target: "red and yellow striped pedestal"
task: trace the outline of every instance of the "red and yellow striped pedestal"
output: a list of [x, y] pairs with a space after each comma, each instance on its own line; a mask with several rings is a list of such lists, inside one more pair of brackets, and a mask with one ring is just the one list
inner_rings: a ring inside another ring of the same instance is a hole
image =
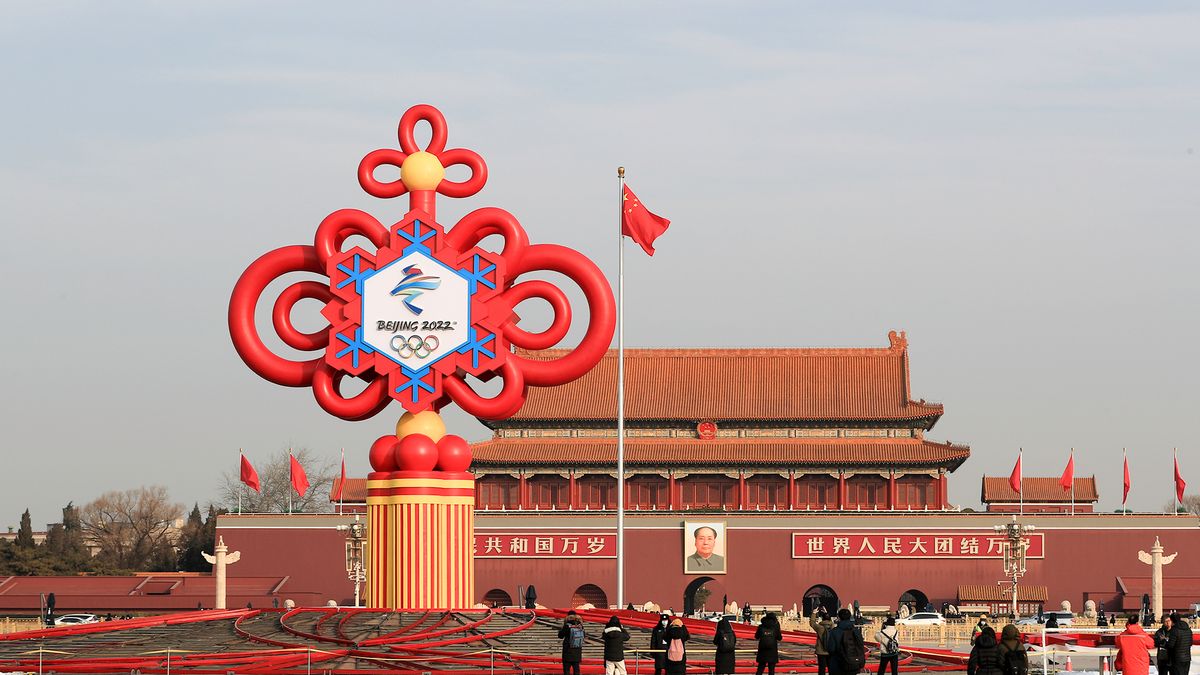
[[367, 487], [368, 535], [367, 553], [367, 607], [401, 609], [467, 609], [474, 605], [473, 533], [474, 481], [471, 473], [400, 471], [369, 473]]

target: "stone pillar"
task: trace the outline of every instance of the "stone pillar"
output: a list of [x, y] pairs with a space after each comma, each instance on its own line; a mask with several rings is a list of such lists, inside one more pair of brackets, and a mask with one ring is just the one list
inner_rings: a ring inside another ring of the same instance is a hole
[[240, 560], [240, 551], [230, 554], [227, 547], [223, 541], [223, 537], [220, 537], [214, 549], [214, 556], [202, 552], [203, 558], [213, 566], [213, 573], [215, 580], [215, 590], [214, 609], [227, 609], [227, 592], [226, 569], [228, 565], [236, 563]]
[[1163, 556], [1164, 549], [1156, 535], [1155, 543], [1149, 554], [1143, 551], [1138, 552], [1139, 560], [1143, 563], [1151, 565], [1152, 569], [1151, 596], [1151, 609], [1155, 621], [1160, 620], [1163, 612], [1163, 606], [1162, 567], [1174, 561], [1178, 553], [1174, 553], [1169, 556]]

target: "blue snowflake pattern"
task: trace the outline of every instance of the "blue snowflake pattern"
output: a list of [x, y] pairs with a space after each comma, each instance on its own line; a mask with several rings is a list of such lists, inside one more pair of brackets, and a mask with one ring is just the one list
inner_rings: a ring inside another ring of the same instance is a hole
[[495, 358], [494, 346], [489, 350], [484, 346], [495, 342], [496, 336], [494, 333], [488, 333], [487, 337], [479, 340], [476, 326], [469, 327], [469, 340], [456, 350], [458, 354], [465, 354], [470, 353], [472, 358], [472, 368], [479, 369], [480, 354], [489, 358]]
[[336, 358], [341, 358], [348, 354], [352, 354], [352, 360], [353, 368], [359, 368], [360, 355], [374, 353], [375, 350], [368, 344], [363, 341], [363, 331], [361, 327], [357, 327], [354, 332], [353, 338], [348, 338], [340, 332], [336, 334], [336, 338], [347, 345], [347, 346], [335, 354]]
[[459, 274], [469, 282], [469, 292], [472, 296], [476, 294], [479, 285], [481, 284], [487, 288], [495, 290], [496, 286], [495, 282], [487, 280], [487, 275], [496, 270], [496, 265], [489, 263], [481, 269], [482, 256], [477, 253], [473, 256], [471, 269], [458, 270]]
[[413, 371], [407, 367], [401, 366], [401, 373], [408, 378], [406, 382], [395, 388], [394, 392], [398, 394], [411, 389], [411, 403], [418, 403], [421, 389], [431, 393], [435, 393], [435, 389], [433, 385], [424, 382], [423, 378], [431, 372], [428, 367], [418, 371]]
[[436, 236], [436, 229], [428, 225], [424, 225], [427, 230], [423, 235], [421, 232], [423, 225], [419, 220], [414, 220], [411, 224], [411, 233], [406, 227], [398, 228], [396, 232], [399, 236], [411, 243], [403, 249], [402, 256], [406, 256], [415, 251], [431, 255], [433, 250], [428, 246], [424, 244], [425, 241]]
[[348, 278], [338, 283], [337, 288], [340, 289], [351, 283], [354, 284], [355, 292], [360, 296], [362, 295], [363, 285], [366, 279], [375, 274], [376, 270], [368, 268], [362, 269], [362, 257], [356, 253], [353, 258], [353, 269], [348, 268], [343, 264], [338, 264], [337, 269], [347, 275]]

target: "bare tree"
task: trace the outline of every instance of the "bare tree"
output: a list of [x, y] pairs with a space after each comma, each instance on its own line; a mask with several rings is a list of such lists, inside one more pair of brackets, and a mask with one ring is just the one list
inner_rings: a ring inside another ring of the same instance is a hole
[[183, 504], [171, 502], [164, 486], [152, 486], [117, 492], [108, 492], [83, 507], [79, 515], [84, 536], [99, 548], [98, 558], [104, 563], [116, 569], [158, 571], [173, 570], [175, 566], [174, 540], [178, 532], [177, 525], [183, 514]]
[[290, 479], [289, 451], [282, 450], [272, 455], [264, 462], [253, 462], [261, 483], [261, 493], [248, 488], [240, 481], [240, 471], [226, 471], [222, 475], [217, 502], [232, 513], [237, 513], [240, 499], [242, 513], [287, 513], [289, 505], [289, 494], [292, 512], [314, 513], [331, 512], [333, 508], [329, 498], [334, 479], [340, 477], [340, 465], [332, 459], [324, 459], [308, 448], [300, 448], [291, 451], [304, 469], [311, 487], [300, 497], [294, 492]]
[[1178, 503], [1173, 499], [1165, 503], [1163, 507], [1164, 512], [1190, 513], [1200, 515], [1200, 494], [1194, 494], [1192, 495], [1185, 495], [1182, 501]]

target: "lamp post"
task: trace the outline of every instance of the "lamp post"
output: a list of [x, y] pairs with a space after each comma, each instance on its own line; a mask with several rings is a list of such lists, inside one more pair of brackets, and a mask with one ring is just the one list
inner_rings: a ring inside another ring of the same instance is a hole
[[359, 608], [361, 585], [365, 582], [366, 578], [363, 555], [366, 525], [360, 521], [360, 516], [356, 513], [354, 522], [347, 525], [338, 525], [336, 529], [348, 533], [346, 540], [346, 570], [349, 579], [354, 585], [354, 606]]
[[1025, 575], [1027, 551], [1030, 545], [1027, 534], [1035, 530], [1035, 526], [1018, 523], [1016, 514], [1010, 523], [994, 526], [994, 530], [999, 534], [1005, 535], [1006, 539], [1003, 543], [1003, 563], [1005, 576], [1011, 580], [1012, 590], [1011, 613], [1015, 620], [1018, 614], [1018, 588], [1019, 578]]

